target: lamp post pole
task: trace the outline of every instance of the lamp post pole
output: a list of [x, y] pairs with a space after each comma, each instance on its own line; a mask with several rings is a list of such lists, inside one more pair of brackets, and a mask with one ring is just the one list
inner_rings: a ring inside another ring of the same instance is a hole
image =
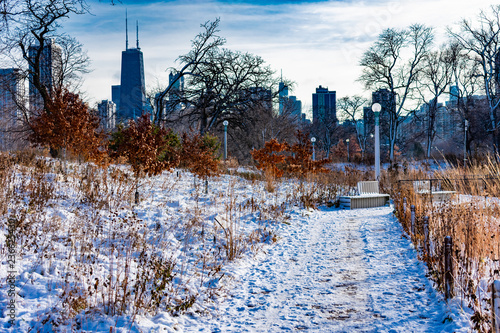
[[350, 160], [350, 156], [349, 145], [350, 140], [348, 139], [346, 139], [347, 147], [347, 161], [349, 164]]
[[314, 137], [311, 138], [312, 146], [312, 160], [315, 161], [315, 144], [316, 138]]
[[469, 120], [465, 119], [464, 126], [464, 168], [465, 168], [467, 161], [467, 146], [466, 148], [467, 140], [467, 135], [468, 125], [468, 121]]
[[379, 103], [375, 103], [372, 105], [372, 109], [374, 113], [375, 117], [375, 176], [376, 180], [379, 180], [380, 176], [380, 143], [379, 122], [379, 115], [381, 110], [381, 106]]
[[223, 157], [225, 161], [227, 158], [227, 131], [228, 121], [226, 120], [223, 121], [224, 129], [224, 155]]

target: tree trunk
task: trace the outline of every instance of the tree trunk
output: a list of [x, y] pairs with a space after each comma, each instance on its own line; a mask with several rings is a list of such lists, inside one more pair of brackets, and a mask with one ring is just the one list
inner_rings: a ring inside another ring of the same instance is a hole
[[391, 138], [390, 147], [390, 160], [391, 166], [394, 162], [394, 151], [395, 141], [395, 137], [393, 138]]

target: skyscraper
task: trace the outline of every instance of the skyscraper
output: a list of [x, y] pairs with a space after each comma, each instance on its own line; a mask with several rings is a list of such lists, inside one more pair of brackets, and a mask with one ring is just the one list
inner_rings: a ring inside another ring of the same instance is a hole
[[180, 74], [173, 74], [171, 71], [169, 74], [169, 84], [172, 84], [172, 91], [183, 91], [184, 89], [184, 76], [181, 76], [179, 77]]
[[23, 103], [25, 95], [24, 80], [22, 79], [21, 70], [17, 68], [8, 68], [4, 69], [0, 69], [0, 148], [2, 151], [12, 147], [15, 136], [15, 130], [21, 123], [22, 115], [18, 103]]
[[[46, 88], [48, 93], [51, 94], [55, 88], [62, 71], [62, 48], [56, 44], [54, 39], [47, 39], [44, 44], [45, 44], [39, 58], [40, 64], [40, 83]], [[35, 77], [35, 68], [30, 65], [29, 74], [29, 94], [30, 114], [43, 109], [43, 100], [41, 95], [34, 83]], [[29, 47], [28, 52], [29, 58], [34, 62], [40, 49], [40, 45], [33, 45]]]
[[114, 102], [107, 100], [102, 100], [98, 105], [98, 113], [101, 120], [101, 126], [104, 130], [109, 131], [113, 130], [116, 124], [116, 106]]
[[313, 123], [326, 121], [331, 122], [337, 122], [336, 111], [336, 91], [329, 91], [328, 88], [325, 88], [320, 85], [316, 90], [316, 93], [313, 93], [312, 97], [313, 111]]
[[278, 91], [279, 99], [279, 113], [280, 115], [283, 114], [284, 110], [288, 100], [288, 85], [287, 87], [283, 81], [282, 76], [281, 74], [281, 79], [279, 83], [279, 93]]
[[130, 119], [135, 119], [141, 116], [145, 108], [146, 102], [143, 54], [139, 47], [138, 28], [138, 23], [137, 26], [137, 35], [136, 48], [128, 48], [128, 36], [127, 17], [126, 19], [126, 47], [125, 51], [122, 51], [121, 74], [121, 80], [119, 90], [120, 97], [118, 105], [117, 118], [117, 122], [124, 122]]
[[182, 109], [183, 107], [182, 101], [184, 97], [184, 76], [180, 76], [180, 74], [174, 74], [170, 71], [169, 78], [169, 84], [173, 85], [168, 95], [168, 100], [165, 106], [169, 112], [178, 111]]
[[290, 105], [291, 110], [290, 115], [298, 120], [301, 120], [302, 116], [302, 102], [299, 100], [298, 100], [296, 96], [289, 96], [288, 99], [288, 101]]
[[118, 110], [120, 105], [119, 106], [120, 100], [120, 85], [113, 85], [112, 88], [112, 100], [115, 104], [117, 110]]

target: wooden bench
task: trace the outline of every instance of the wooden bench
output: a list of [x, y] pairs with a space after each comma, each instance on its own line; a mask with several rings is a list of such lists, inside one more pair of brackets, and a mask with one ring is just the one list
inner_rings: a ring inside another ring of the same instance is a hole
[[418, 180], [413, 182], [413, 187], [416, 194], [430, 197], [432, 201], [444, 201], [449, 200], [457, 193], [454, 191], [443, 191], [439, 190], [437, 191], [432, 189], [430, 180]]
[[341, 196], [339, 199], [340, 207], [348, 209], [367, 208], [378, 207], [387, 205], [391, 197], [387, 194], [379, 194], [379, 181], [362, 181], [362, 182], [358, 182], [357, 186], [359, 195], [353, 196]]

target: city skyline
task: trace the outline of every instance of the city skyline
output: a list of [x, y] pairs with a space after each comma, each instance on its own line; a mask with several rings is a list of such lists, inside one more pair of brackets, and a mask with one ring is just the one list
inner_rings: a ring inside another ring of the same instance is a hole
[[466, 18], [474, 20], [481, 10], [487, 10], [493, 1], [481, 0], [474, 4], [457, 4], [449, 0], [433, 1], [377, 1], [369, 3], [354, 1], [271, 1], [268, 5], [253, 1], [199, 1], [190, 2], [176, 1], [159, 2], [153, 1], [123, 1], [113, 6], [105, 1], [90, 0], [92, 15], [74, 16], [66, 21], [62, 30], [78, 39], [88, 51], [94, 71], [85, 76], [85, 82], [81, 90], [92, 104], [104, 99], [111, 99], [111, 86], [120, 83], [120, 56], [125, 41], [125, 11], [128, 10], [130, 22], [139, 21], [141, 32], [141, 46], [144, 56], [146, 89], [168, 84], [169, 67], [178, 67], [175, 58], [190, 51], [191, 41], [201, 30], [200, 23], [220, 17], [220, 35], [227, 39], [226, 47], [234, 50], [253, 53], [262, 57], [276, 72], [277, 77], [283, 70], [283, 76], [297, 83], [288, 93], [296, 96], [304, 105], [303, 111], [311, 117], [312, 95], [319, 85], [337, 91], [338, 98], [348, 95], [359, 94], [369, 97], [372, 93], [365, 90], [357, 80], [361, 71], [358, 63], [361, 56], [376, 39], [382, 30], [390, 27], [401, 28], [413, 23], [420, 23], [432, 26], [437, 30], [436, 47], [445, 41], [446, 26], [453, 26], [461, 19]]

